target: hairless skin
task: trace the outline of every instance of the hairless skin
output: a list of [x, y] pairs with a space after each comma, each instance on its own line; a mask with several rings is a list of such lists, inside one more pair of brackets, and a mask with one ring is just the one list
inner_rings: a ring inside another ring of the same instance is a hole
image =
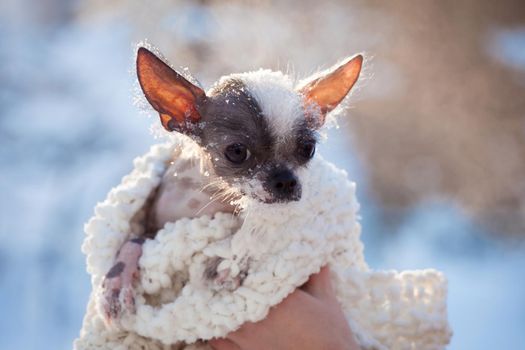
[[[265, 71], [232, 75], [221, 78], [208, 92], [189, 81], [150, 51], [141, 47], [137, 54], [137, 73], [140, 85], [148, 102], [159, 114], [161, 123], [167, 131], [188, 135], [197, 144], [198, 154], [193, 158], [185, 158], [180, 154], [175, 154], [146, 209], [148, 214], [144, 224], [146, 231], [141, 237], [125, 242], [116, 257], [114, 266], [110, 269], [103, 282], [103, 303], [107, 322], [117, 321], [123, 312], [134, 312], [133, 283], [139, 274], [138, 265], [144, 240], [153, 237], [164, 224], [185, 217], [191, 218], [205, 214], [212, 215], [218, 212], [236, 212], [232, 200], [248, 196], [269, 204], [301, 200], [302, 184], [297, 171], [306, 167], [315, 153], [317, 130], [324, 124], [327, 114], [343, 100], [358, 79], [362, 63], [362, 56], [358, 55], [348, 59], [335, 67], [315, 76], [299, 87], [288, 86], [286, 77], [280, 73]], [[244, 266], [238, 275], [231, 275], [228, 269], [217, 271], [221, 259], [211, 257], [205, 266], [202, 278], [212, 289], [236, 289], [241, 283], [249, 266]]]

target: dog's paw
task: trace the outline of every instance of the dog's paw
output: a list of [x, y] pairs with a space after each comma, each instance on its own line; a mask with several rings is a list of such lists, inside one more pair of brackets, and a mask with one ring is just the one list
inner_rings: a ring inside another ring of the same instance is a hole
[[238, 288], [242, 283], [242, 278], [240, 274], [233, 276], [230, 267], [222, 270], [217, 271], [217, 275], [212, 282], [214, 286], [218, 289], [225, 289], [229, 291], [232, 291]]
[[135, 277], [129, 278], [127, 275], [137, 273], [126, 271], [126, 265], [122, 262], [117, 262], [108, 273], [105, 278], [102, 287], [102, 304], [105, 320], [107, 324], [113, 324], [118, 323], [122, 315], [128, 313], [132, 314], [135, 313], [135, 298], [134, 298], [132, 282]]
[[117, 324], [123, 314], [135, 314], [135, 301], [133, 284], [139, 275], [139, 269], [138, 262], [142, 252], [142, 241], [132, 240], [125, 243], [121, 248], [118, 254], [116, 264], [109, 270], [104, 279], [102, 285], [101, 302], [105, 320], [108, 325], [113, 324]]
[[224, 264], [225, 260], [223, 258], [215, 257], [216, 258], [211, 258], [207, 261], [204, 273], [204, 279], [213, 290], [227, 290], [232, 291], [238, 288], [242, 284], [245, 274], [243, 271], [239, 272], [238, 269], [232, 269], [231, 266], [222, 266], [229, 264]]

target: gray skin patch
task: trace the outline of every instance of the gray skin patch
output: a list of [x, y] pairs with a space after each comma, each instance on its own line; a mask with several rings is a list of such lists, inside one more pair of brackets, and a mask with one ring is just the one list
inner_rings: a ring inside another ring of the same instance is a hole
[[[202, 105], [197, 107], [202, 118], [198, 126], [194, 130], [198, 142], [208, 152], [214, 173], [230, 185], [248, 180], [255, 179], [261, 183], [271, 198], [265, 198], [265, 202], [283, 202], [300, 199], [301, 191], [301, 186], [298, 182], [294, 192], [284, 195], [273, 184], [273, 176], [277, 173], [284, 171], [294, 174], [296, 169], [307, 164], [311, 157], [305, 157], [303, 144], [307, 143], [315, 145], [317, 137], [315, 130], [309, 128], [306, 119], [297, 121], [289, 135], [278, 139], [269, 126], [268, 119], [264, 116], [260, 107], [241, 80], [232, 78], [213, 88]], [[236, 143], [242, 144], [247, 147], [250, 153], [250, 157], [240, 164], [233, 163], [225, 157], [225, 151], [228, 146]]]
[[190, 209], [198, 209], [201, 204], [202, 203], [198, 200], [197, 199], [191, 198], [188, 202], [187, 204]]
[[133, 238], [135, 239], [131, 239], [130, 242], [135, 243], [141, 245], [145, 242], [145, 239], [143, 238]]
[[[205, 148], [210, 154], [212, 163], [216, 174], [227, 179], [230, 177], [249, 176], [249, 170], [262, 163], [269, 158], [274, 140], [269, 128], [267, 121], [263, 116], [262, 112], [255, 99], [251, 97], [241, 81], [232, 79], [217, 87], [213, 90], [209, 97], [205, 114], [203, 120], [200, 137]], [[251, 154], [250, 158], [242, 164], [235, 164], [227, 160], [223, 153], [227, 146], [235, 143], [240, 143], [246, 145]]]
[[189, 177], [184, 177], [179, 180], [181, 185], [182, 186], [186, 188], [193, 188], [198, 189], [202, 186], [200, 184], [193, 179]]
[[120, 276], [123, 271], [125, 267], [125, 263], [123, 262], [117, 262], [109, 271], [106, 275], [106, 278], [109, 279], [114, 278]]
[[220, 263], [221, 263], [223, 259], [219, 257], [213, 257], [215, 258], [211, 258], [207, 261], [205, 269], [203, 275], [204, 279], [208, 280], [212, 280], [216, 278], [218, 275], [217, 269]]

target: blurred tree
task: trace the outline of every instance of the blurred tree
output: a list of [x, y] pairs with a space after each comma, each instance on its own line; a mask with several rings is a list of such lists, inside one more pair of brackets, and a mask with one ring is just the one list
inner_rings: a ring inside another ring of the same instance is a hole
[[[352, 125], [359, 140], [358, 147], [365, 154], [372, 181], [372, 189], [386, 206], [394, 211], [407, 207], [430, 196], [450, 196], [460, 201], [472, 214], [497, 230], [525, 233], [525, 70], [517, 71], [504, 64], [505, 57], [495, 60], [494, 55], [501, 56], [499, 52], [490, 52], [492, 34], [498, 30], [525, 26], [525, 2], [516, 0], [492, 1], [465, 0], [461, 1], [426, 1], [368, 2], [369, 6], [393, 18], [389, 30], [384, 32], [385, 40], [373, 50], [374, 55], [399, 69], [403, 80], [398, 92], [379, 98], [368, 98], [360, 102], [355, 113], [364, 117], [352, 118]], [[376, 24], [373, 19], [368, 25], [370, 32]]]
[[223, 74], [259, 68], [288, 69], [291, 61], [296, 68], [290, 71], [299, 77], [349, 54], [365, 50], [373, 59], [366, 62], [360, 90], [352, 100], [354, 106], [349, 118], [341, 121], [356, 137], [356, 149], [362, 154], [373, 192], [386, 211], [395, 217], [422, 201], [437, 197], [451, 198], [460, 202], [472, 215], [501, 232], [525, 232], [525, 69], [507, 64], [508, 59], [496, 50], [498, 31], [525, 27], [525, 4], [522, 0], [480, 1], [475, 0], [371, 1], [365, 0], [321, 2], [310, 0], [271, 1], [215, 1], [163, 0], [147, 3], [138, 0], [107, 3], [101, 0], [90, 0], [80, 7], [80, 16], [100, 12], [125, 18], [134, 29], [137, 41], [148, 38], [178, 67], [187, 65], [207, 85]]

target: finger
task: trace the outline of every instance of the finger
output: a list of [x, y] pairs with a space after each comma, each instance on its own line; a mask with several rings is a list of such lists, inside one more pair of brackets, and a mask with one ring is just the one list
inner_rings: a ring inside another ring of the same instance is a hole
[[311, 275], [308, 282], [301, 288], [309, 294], [315, 297], [322, 299], [328, 297], [332, 297], [334, 294], [333, 288], [331, 282], [331, 277], [329, 268], [326, 264], [326, 266], [322, 267], [319, 273]]
[[307, 303], [312, 302], [315, 298], [303, 290], [297, 289], [289, 295], [280, 303], [272, 307], [265, 318], [257, 322], [246, 322], [237, 330], [228, 334], [227, 338], [238, 344], [241, 349], [253, 349], [252, 344], [260, 339], [271, 338], [275, 332], [285, 324], [296, 321], [293, 316], [297, 314], [297, 309], [304, 307]]
[[241, 350], [241, 348], [236, 344], [232, 341], [228, 339], [220, 338], [222, 339], [213, 339], [208, 342], [212, 347], [215, 350]]
[[260, 329], [257, 331], [258, 326], [261, 322], [254, 323], [250, 322], [245, 322], [240, 328], [235, 331], [228, 334], [226, 338], [234, 343], [239, 345], [239, 347], [244, 347], [249, 340], [254, 340], [258, 336], [260, 336]]

